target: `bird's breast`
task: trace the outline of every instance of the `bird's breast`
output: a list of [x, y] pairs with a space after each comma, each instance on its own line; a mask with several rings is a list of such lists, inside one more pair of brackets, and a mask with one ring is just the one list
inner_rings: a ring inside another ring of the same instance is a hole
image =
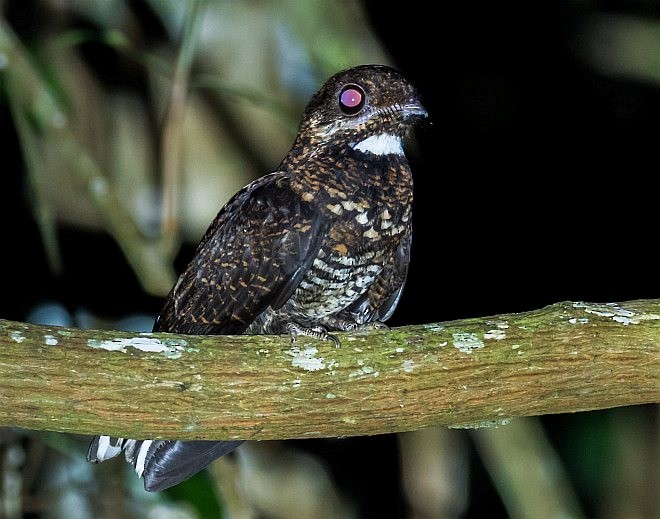
[[293, 311], [313, 320], [336, 314], [348, 307], [365, 293], [388, 264], [392, 263], [401, 239], [409, 224], [409, 213], [405, 211], [393, 213], [387, 209], [348, 204], [343, 204], [341, 218], [337, 218], [331, 227], [317, 255], [290, 301]]
[[326, 317], [337, 315], [360, 299], [379, 278], [384, 270], [394, 265], [402, 240], [407, 240], [411, 225], [412, 177], [407, 163], [402, 156], [387, 156], [371, 158], [368, 153], [340, 148], [338, 152], [329, 148], [323, 150], [293, 176], [291, 186], [303, 201], [314, 206], [320, 218], [329, 223], [319, 251], [284, 309], [284, 313], [307, 322], [321, 321]]
[[303, 314], [306, 319], [317, 319], [336, 314], [351, 304], [364, 293], [382, 271], [384, 259], [382, 251], [371, 251], [356, 255], [339, 254], [330, 250], [322, 249], [301, 282], [291, 301], [294, 311]]

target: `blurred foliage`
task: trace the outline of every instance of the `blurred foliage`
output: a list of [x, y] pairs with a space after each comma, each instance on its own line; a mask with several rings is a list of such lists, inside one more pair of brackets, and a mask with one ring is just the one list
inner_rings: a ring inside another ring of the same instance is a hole
[[[390, 63], [359, 0], [243, 0], [239, 1], [163, 0], [0, 0], [0, 105], [6, 105], [21, 148], [22, 167], [28, 199], [52, 270], [63, 269], [58, 230], [67, 227], [107, 233], [115, 240], [145, 291], [164, 296], [175, 280], [174, 259], [182, 243], [195, 244], [219, 208], [236, 190], [261, 174], [274, 170], [292, 142], [302, 108], [322, 80], [337, 70], [361, 63]], [[561, 494], [546, 495], [556, 509], [595, 517], [658, 517], [658, 409], [617, 410], [608, 416], [589, 414], [548, 423], [551, 441], [544, 440], [537, 419], [510, 431], [506, 428], [467, 435], [459, 431], [422, 431], [400, 437], [398, 445], [370, 438], [371, 452], [361, 442], [357, 451], [329, 439], [331, 453], [318, 458], [280, 448], [278, 444], [241, 447], [234, 460], [221, 460], [208, 471], [165, 493], [147, 494], [126, 463], [111, 462], [92, 467], [83, 457], [89, 439], [15, 430], [0, 430], [0, 517], [153, 517], [220, 517], [229, 510], [234, 517], [334, 517], [373, 516], [359, 493], [371, 484], [389, 501], [397, 498], [401, 505], [389, 517], [465, 517], [478, 510], [524, 509], [518, 505], [549, 489], [540, 479], [525, 478], [525, 464], [536, 463], [551, 471], [557, 486], [574, 489], [585, 512]], [[566, 31], [577, 58], [601, 74], [658, 84], [660, 43], [657, 18], [640, 15], [644, 2], [620, 2], [629, 9], [603, 9], [600, 2], [562, 2]], [[485, 95], [478, 73], [466, 80], [458, 111], [482, 130], [510, 123], [521, 108], [507, 82], [498, 78], [492, 91], [507, 95]], [[434, 77], [451, 66], [432, 49], [425, 49]], [[64, 319], [100, 327], [129, 325], [97, 321], [85, 314]], [[388, 473], [400, 469], [401, 488], [393, 492], [386, 484]], [[402, 17], [415, 15], [414, 5], [397, 5]], [[368, 466], [379, 481], [359, 480]], [[460, 55], [454, 46], [440, 49], [442, 56]], [[350, 468], [337, 476], [341, 458]], [[3, 201], [23, 194], [3, 191]], [[522, 464], [523, 470], [515, 476], [505, 474]], [[93, 258], [95, 250], [80, 250]], [[176, 203], [162, 203], [169, 195]]]
[[184, 502], [188, 502], [193, 506], [198, 517], [212, 519], [219, 519], [223, 516], [221, 507], [208, 471], [204, 471], [177, 485], [166, 490], [166, 495], [174, 501]]
[[[117, 240], [147, 291], [163, 296], [174, 283], [171, 262], [180, 241], [197, 242], [218, 208], [238, 189], [264, 172], [274, 170], [292, 141], [300, 111], [315, 88], [329, 72], [362, 62], [386, 62], [386, 57], [369, 31], [351, 29], [365, 23], [358, 3], [345, 2], [345, 9], [332, 9], [326, 2], [162, 2], [142, 3], [73, 1], [63, 4], [52, 2], [9, 3], [7, 17], [19, 21], [14, 28], [4, 20], [0, 26], [0, 47], [4, 56], [3, 81], [23, 150], [35, 217], [41, 228], [45, 248], [55, 270], [59, 264], [56, 226], [61, 223], [107, 230]], [[162, 200], [176, 197], [175, 214], [160, 206]], [[170, 218], [173, 236], [163, 236], [161, 222]], [[198, 13], [183, 30], [188, 10]]]

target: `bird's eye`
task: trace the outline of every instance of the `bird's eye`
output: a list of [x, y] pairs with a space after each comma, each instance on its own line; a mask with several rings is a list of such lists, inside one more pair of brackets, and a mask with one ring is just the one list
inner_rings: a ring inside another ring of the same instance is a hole
[[339, 106], [342, 112], [347, 115], [355, 115], [363, 108], [365, 101], [365, 94], [363, 89], [359, 85], [351, 84], [343, 87], [339, 96]]

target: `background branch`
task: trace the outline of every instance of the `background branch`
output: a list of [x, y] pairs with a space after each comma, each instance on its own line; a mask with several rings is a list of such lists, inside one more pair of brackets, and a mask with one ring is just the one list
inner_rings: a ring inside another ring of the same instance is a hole
[[366, 435], [406, 431], [431, 426], [470, 427], [494, 424], [511, 417], [592, 410], [660, 401], [660, 300], [639, 300], [618, 304], [560, 303], [532, 312], [405, 327], [365, 334], [338, 334], [343, 346], [336, 350], [331, 343], [304, 339], [292, 345], [286, 336], [179, 336], [171, 334], [142, 334], [45, 327], [0, 320], [0, 425], [65, 432], [100, 433], [139, 438], [274, 439]]
[[161, 170], [163, 178], [163, 203], [161, 231], [165, 240], [172, 244], [176, 241], [177, 231], [177, 207], [178, 189], [181, 175], [180, 166], [181, 141], [180, 137], [182, 130], [187, 100], [188, 85], [194, 57], [195, 44], [201, 23], [202, 6], [201, 1], [197, 0], [192, 2], [186, 14], [181, 46], [176, 61], [170, 92], [170, 96], [161, 137]]
[[162, 296], [168, 293], [176, 278], [164, 240], [148, 239], [141, 233], [131, 215], [123, 207], [115, 186], [90, 152], [84, 147], [72, 121], [72, 117], [47, 81], [29, 58], [28, 53], [8, 25], [0, 17], [0, 56], [6, 56], [11, 66], [2, 72], [9, 86], [6, 90], [13, 113], [17, 120], [25, 156], [31, 156], [28, 166], [31, 187], [34, 191], [35, 212], [52, 266], [59, 268], [59, 257], [54, 210], [46, 195], [49, 187], [43, 182], [53, 170], [44, 170], [50, 162], [62, 161], [61, 169], [70, 173], [69, 179], [72, 184], [81, 184], [109, 234], [114, 237], [136, 274], [146, 292]]

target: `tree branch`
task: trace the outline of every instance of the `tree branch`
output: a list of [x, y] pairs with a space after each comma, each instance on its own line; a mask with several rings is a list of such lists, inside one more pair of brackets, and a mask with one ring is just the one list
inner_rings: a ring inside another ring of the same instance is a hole
[[414, 430], [430, 426], [460, 427], [486, 425], [512, 417], [581, 411], [660, 402], [660, 300], [638, 300], [618, 304], [560, 303], [532, 312], [405, 327], [361, 334], [337, 334], [343, 346], [335, 349], [331, 343], [302, 338], [293, 345], [286, 336], [185, 336], [169, 334], [143, 334], [37, 326], [0, 320], [0, 425], [64, 432], [109, 434], [122, 437], [188, 439], [278, 439], [366, 435]]

